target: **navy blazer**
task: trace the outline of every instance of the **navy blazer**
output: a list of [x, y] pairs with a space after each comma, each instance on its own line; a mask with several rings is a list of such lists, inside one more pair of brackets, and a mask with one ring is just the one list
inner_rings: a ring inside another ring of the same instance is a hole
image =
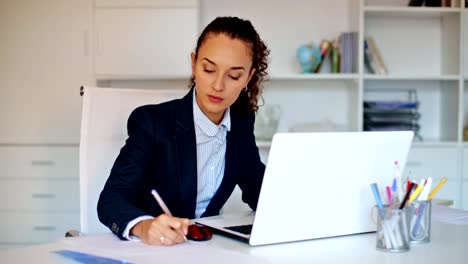
[[[193, 88], [187, 95], [180, 99], [156, 105], [148, 105], [139, 107], [132, 112], [128, 120], [128, 137], [114, 164], [109, 177], [99, 198], [97, 209], [100, 221], [123, 240], [122, 233], [129, 222], [138, 217], [145, 215], [157, 216], [164, 213], [151, 194], [151, 190], [155, 188], [163, 199], [174, 216], [193, 219], [195, 215], [197, 188], [197, 161], [196, 140], [193, 115]], [[260, 159], [253, 132], [255, 114], [241, 115], [231, 110], [231, 129], [227, 134], [224, 176], [219, 188], [201, 217], [217, 215], [237, 184], [242, 189], [242, 199], [255, 211], [265, 168]]]

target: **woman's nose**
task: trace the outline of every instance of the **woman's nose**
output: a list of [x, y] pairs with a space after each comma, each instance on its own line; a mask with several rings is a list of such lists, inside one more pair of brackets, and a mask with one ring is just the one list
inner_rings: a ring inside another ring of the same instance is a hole
[[224, 82], [224, 78], [222, 74], [218, 74], [216, 77], [216, 78], [213, 84], [213, 88], [218, 91], [220, 91], [224, 90], [225, 86]]

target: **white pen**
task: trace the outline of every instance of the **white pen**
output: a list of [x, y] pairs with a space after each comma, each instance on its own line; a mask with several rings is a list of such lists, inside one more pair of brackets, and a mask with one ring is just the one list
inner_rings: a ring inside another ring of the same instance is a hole
[[160, 207], [161, 207], [165, 214], [172, 217], [172, 215], [170, 211], [164, 202], [155, 189], [154, 188], [151, 192], [151, 193], [156, 200]]
[[[171, 217], [172, 217], [172, 215], [169, 209], [164, 202], [160, 196], [154, 188], [151, 192], [151, 193], [159, 205], [162, 209], [165, 214]], [[183, 235], [184, 240], [187, 241], [187, 239], [185, 235]]]

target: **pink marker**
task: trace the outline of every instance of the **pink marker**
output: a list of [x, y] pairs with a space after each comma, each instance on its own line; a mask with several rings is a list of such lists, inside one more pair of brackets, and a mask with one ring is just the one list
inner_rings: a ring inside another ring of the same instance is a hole
[[388, 202], [390, 209], [392, 206], [392, 197], [391, 190], [390, 186], [386, 186], [386, 190]]

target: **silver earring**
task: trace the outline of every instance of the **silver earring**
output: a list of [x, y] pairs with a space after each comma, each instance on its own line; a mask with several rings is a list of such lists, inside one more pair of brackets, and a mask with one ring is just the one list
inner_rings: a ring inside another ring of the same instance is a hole
[[248, 90], [248, 88], [246, 87], [242, 90], [245, 92], [249, 91]]

